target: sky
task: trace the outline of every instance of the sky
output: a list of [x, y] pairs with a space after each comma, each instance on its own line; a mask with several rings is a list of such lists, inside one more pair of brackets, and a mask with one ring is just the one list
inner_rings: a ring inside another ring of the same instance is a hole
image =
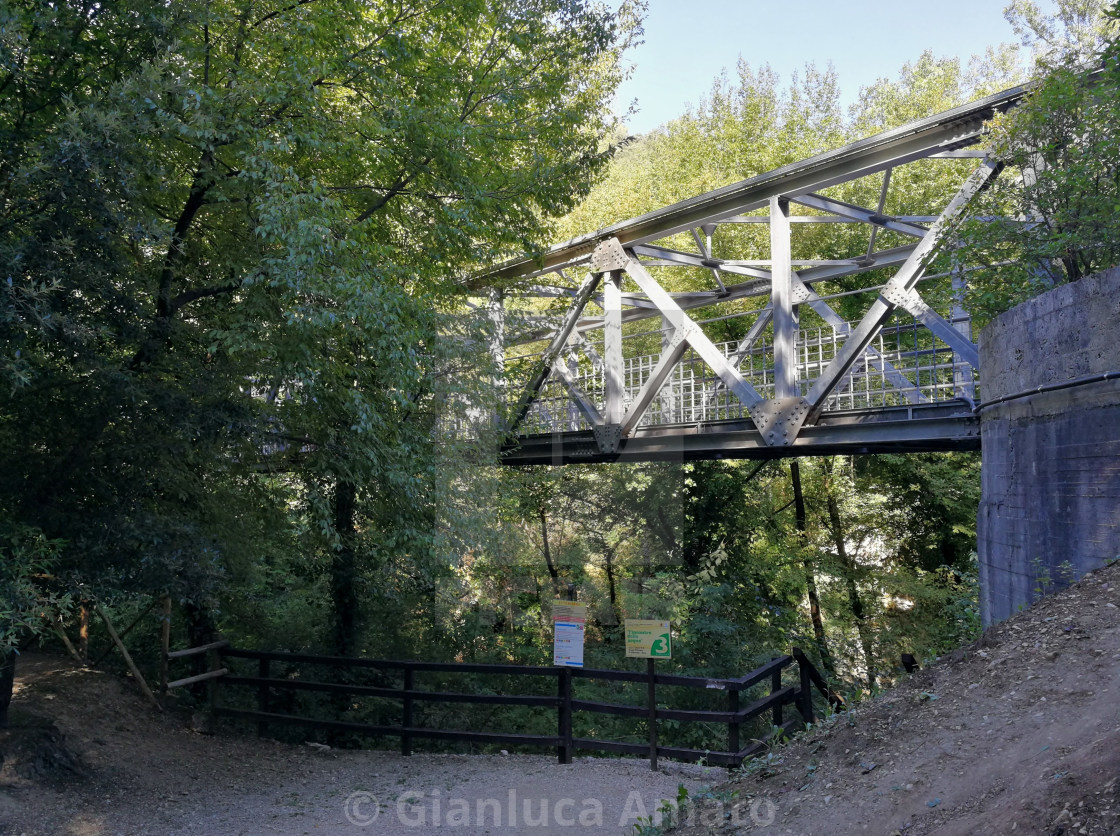
[[733, 77], [740, 55], [755, 68], [768, 63], [780, 76], [783, 88], [793, 72], [813, 61], [821, 70], [831, 61], [837, 72], [844, 107], [857, 100], [859, 89], [882, 77], [895, 78], [904, 63], [915, 60], [928, 48], [938, 56], [960, 57], [965, 65], [972, 54], [983, 54], [987, 46], [1018, 40], [1002, 11], [1009, 0], [940, 0], [936, 3], [895, 3], [858, 0], [649, 0], [644, 41], [628, 54], [635, 67], [632, 78], [622, 84], [614, 104], [620, 116], [635, 98], [640, 112], [625, 120], [632, 134], [645, 133], [684, 113], [690, 103], [694, 105], [710, 90], [713, 81], [725, 67]]

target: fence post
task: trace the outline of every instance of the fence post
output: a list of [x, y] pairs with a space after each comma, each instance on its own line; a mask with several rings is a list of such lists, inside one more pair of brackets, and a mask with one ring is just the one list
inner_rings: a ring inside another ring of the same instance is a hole
[[[728, 747], [729, 753], [732, 757], [736, 756], [740, 748], [740, 721], [736, 718], [732, 718], [728, 724]], [[728, 690], [728, 711], [734, 714], [738, 712], [740, 707], [740, 692], [736, 689]]]
[[800, 680], [798, 700], [798, 707], [803, 719], [807, 723], [815, 723], [812, 699], [811, 682], [808, 661], [801, 649], [795, 647], [792, 651], [793, 657], [798, 661]]
[[172, 603], [171, 597], [165, 594], [161, 598], [161, 638], [160, 693], [166, 695], [168, 691], [167, 684], [169, 680], [169, 665], [168, 654], [170, 650], [171, 607]]
[[[771, 695], [782, 689], [782, 669], [778, 668], [772, 673], [771, 682]], [[780, 727], [783, 723], [783, 707], [781, 703], [775, 703], [773, 707], [773, 725]]]
[[405, 665], [403, 672], [402, 722], [401, 749], [402, 756], [410, 756], [412, 752], [412, 737], [407, 730], [413, 726], [413, 700], [411, 695], [414, 685], [414, 673], [411, 666]]
[[[263, 714], [269, 712], [269, 687], [267, 683], [262, 681], [258, 686], [257, 700], [258, 702], [258, 711]], [[270, 678], [270, 660], [267, 658], [260, 658], [258, 665], [258, 675], [261, 680], [266, 680]], [[262, 738], [268, 735], [269, 722], [262, 720], [258, 720], [257, 727], [257, 736]]]
[[572, 670], [562, 666], [557, 668], [558, 676], [558, 696], [560, 701], [558, 709], [558, 734], [560, 738], [560, 744], [557, 749], [558, 760], [560, 764], [571, 764], [573, 756], [572, 699]]
[[649, 733], [649, 757], [652, 771], [656, 771], [658, 764], [658, 739], [655, 682], [655, 661], [652, 657], [647, 660], [648, 664], [647, 670], [648, 676], [648, 711]]
[[[216, 715], [217, 700], [218, 678], [212, 678], [207, 681], [208, 689], [207, 693], [208, 703], [208, 709], [212, 724]], [[218, 671], [220, 667], [219, 652], [217, 649], [212, 649], [206, 653], [209, 664], [208, 672]]]

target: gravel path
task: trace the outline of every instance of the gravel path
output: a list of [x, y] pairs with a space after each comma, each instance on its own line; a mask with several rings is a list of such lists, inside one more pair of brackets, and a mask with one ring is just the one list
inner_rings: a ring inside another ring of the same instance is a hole
[[53, 729], [54, 749], [76, 755], [83, 764], [80, 776], [68, 776], [63, 769], [46, 776], [20, 774], [19, 757], [5, 757], [5, 737], [0, 732], [0, 834], [95, 836], [248, 836], [252, 834], [392, 835], [451, 831], [464, 834], [565, 834], [579, 832], [634, 834], [637, 820], [655, 814], [663, 799], [676, 799], [680, 784], [692, 791], [725, 779], [725, 770], [663, 762], [660, 771], [650, 771], [648, 762], [634, 759], [578, 758], [572, 765], [559, 765], [552, 755], [459, 755], [420, 753], [406, 758], [394, 752], [339, 750], [293, 745], [227, 734], [207, 735], [190, 732], [179, 718], [155, 713], [139, 700], [130, 683], [100, 672], [80, 669], [63, 659], [24, 656], [13, 708], [13, 733], [46, 723]]
[[692, 789], [722, 778], [715, 770], [670, 766], [663, 772], [651, 772], [646, 762], [584, 758], [564, 767], [546, 756], [478, 756], [422, 754], [404, 758], [396, 754], [364, 752], [323, 752], [300, 774], [255, 791], [230, 793], [211, 809], [192, 809], [189, 827], [179, 827], [184, 809], [168, 810], [157, 830], [167, 834], [240, 834], [263, 833], [292, 834], [417, 834], [437, 828], [472, 834], [513, 833], [634, 833], [634, 823], [657, 810], [663, 798], [675, 799], [680, 783]]

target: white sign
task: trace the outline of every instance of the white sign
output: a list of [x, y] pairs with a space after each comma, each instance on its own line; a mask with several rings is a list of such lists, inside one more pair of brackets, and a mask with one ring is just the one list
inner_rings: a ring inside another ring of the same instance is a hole
[[587, 615], [587, 605], [575, 602], [555, 601], [553, 605], [554, 649], [554, 666], [583, 667], [584, 651], [584, 638]]

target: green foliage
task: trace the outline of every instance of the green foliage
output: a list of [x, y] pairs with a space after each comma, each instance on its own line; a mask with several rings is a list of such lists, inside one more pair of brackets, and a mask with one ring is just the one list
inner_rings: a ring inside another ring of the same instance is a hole
[[884, 525], [901, 545], [899, 559], [906, 564], [926, 571], [934, 571], [940, 566], [967, 567], [976, 539], [976, 511], [980, 498], [980, 458], [975, 453], [935, 454], [884, 455], [861, 457], [854, 460], [857, 476], [883, 484], [883, 498], [889, 513], [883, 517]]
[[[344, 647], [368, 656], [546, 664], [551, 660], [550, 601], [571, 589], [591, 607], [586, 664], [625, 669], [620, 624], [627, 617], [669, 617], [675, 628], [673, 670], [720, 677], [739, 675], [796, 645], [830, 649], [841, 686], [890, 680], [899, 651], [935, 656], [976, 630], [974, 546], [978, 461], [965, 455], [805, 461], [801, 520], [786, 464], [736, 461], [498, 470], [492, 466], [497, 437], [479, 419], [503, 399], [487, 350], [494, 328], [464, 280], [475, 268], [792, 162], [1007, 86], [1019, 72], [1013, 50], [997, 50], [968, 67], [927, 54], [862, 92], [855, 110], [843, 113], [835, 71], [808, 66], [783, 88], [772, 70], [741, 64], [692, 111], [612, 154], [606, 107], [620, 75], [619, 55], [638, 33], [636, 6], [612, 14], [582, 0], [458, 0], [433, 7], [347, 0], [314, 3], [124, 2], [5, 5], [0, 16], [0, 367], [0, 507], [24, 533], [5, 553], [7, 623], [30, 626], [50, 599], [36, 577], [50, 568], [130, 621], [150, 593], [167, 591], [196, 622], [207, 611], [236, 644], [294, 650]], [[418, 724], [553, 733], [553, 713], [508, 707], [491, 712], [438, 703], [418, 708]], [[915, 214], [956, 184], [967, 161], [940, 161], [893, 178], [888, 213]], [[797, 229], [805, 258], [848, 258], [868, 245], [858, 225], [822, 224]], [[391, 723], [395, 700], [338, 701], [301, 693], [285, 709]], [[725, 726], [665, 723], [665, 743], [703, 750], [725, 746]], [[643, 740], [642, 721], [577, 715], [577, 736]], [[766, 227], [741, 223], [713, 248], [766, 258]], [[424, 687], [492, 693], [515, 691], [513, 682], [430, 675]], [[644, 686], [591, 684], [580, 699], [642, 704]], [[665, 689], [675, 708], [725, 709], [720, 693]], [[831, 188], [830, 196], [874, 206], [879, 181]], [[447, 415], [472, 431], [438, 445], [432, 440]], [[712, 323], [716, 339], [739, 339], [742, 320]], [[700, 269], [669, 289], [686, 290], [709, 280]], [[845, 316], [865, 300], [851, 295], [835, 302]], [[821, 613], [821, 636], [810, 618], [810, 588]], [[150, 629], [139, 655], [155, 658]], [[839, 281], [821, 292], [859, 290]], [[902, 243], [883, 231], [880, 247]]]
[[[964, 226], [962, 256], [984, 267], [970, 277], [966, 301], [976, 319], [984, 321], [1056, 285], [1120, 264], [1120, 39], [1114, 34], [1093, 60], [1101, 69], [1087, 75], [1082, 47], [1071, 47], [1072, 57], [1060, 55], [1042, 66], [1045, 76], [1031, 92], [1026, 102], [994, 123], [990, 139], [991, 153], [1011, 170], [971, 208], [974, 219]], [[1109, 14], [1115, 28], [1120, 5], [1113, 5]], [[1099, 37], [1110, 30], [1102, 26], [1093, 30]], [[998, 216], [1013, 220], [988, 220]]]
[[[118, 590], [161, 591], [213, 615], [224, 602], [251, 639], [280, 602], [303, 624], [330, 610], [355, 614], [341, 629], [353, 635], [362, 628], [361, 610], [407, 621], [422, 609], [463, 543], [478, 538], [482, 525], [454, 497], [460, 485], [440, 473], [449, 460], [474, 461], [461, 445], [436, 447], [432, 427], [455, 404], [489, 409], [485, 317], [466, 314], [464, 277], [479, 266], [541, 245], [555, 215], [569, 209], [607, 159], [600, 142], [610, 130], [607, 107], [620, 76], [619, 55], [637, 32], [636, 8], [626, 4], [616, 14], [579, 0], [421, 4], [331, 0], [317, 3], [125, 2], [4, 5], [0, 17], [0, 303], [0, 445], [7, 463], [0, 477], [0, 505], [22, 524], [66, 540], [58, 570], [103, 598]], [[308, 641], [306, 629], [288, 631], [293, 642]]]
[[22, 642], [34, 636], [43, 635], [68, 614], [71, 603], [70, 595], [51, 584], [50, 574], [62, 543], [48, 540], [41, 532], [24, 527], [5, 524], [0, 529], [0, 658], [6, 659], [11, 651], [19, 648]]
[[1050, 14], [1034, 0], [1012, 0], [1003, 12], [1025, 47], [1030, 48], [1037, 62], [1043, 65], [1052, 65], [1063, 61], [1090, 62], [1097, 56], [1108, 39], [1110, 28], [1108, 10], [1114, 7], [1114, 0], [1055, 0], [1047, 6], [1052, 10]]
[[974, 56], [965, 68], [957, 58], [937, 57], [928, 49], [915, 61], [904, 64], [897, 80], [883, 78], [861, 90], [859, 102], [852, 106], [851, 113], [857, 135], [867, 136], [942, 112], [963, 103], [998, 92], [1022, 80], [1017, 49], [1008, 45], [1002, 45], [998, 48], [990, 48], [985, 56]]
[[[561, 224], [559, 231], [564, 238], [609, 225], [841, 145], [847, 135], [839, 104], [837, 77], [832, 67], [822, 71], [811, 64], [793, 78], [785, 91], [779, 87], [780, 79], [767, 64], [755, 70], [745, 61], [738, 62], [733, 80], [723, 73], [697, 108], [621, 148], [602, 180]], [[758, 231], [742, 230], [738, 233], [749, 237]]]

